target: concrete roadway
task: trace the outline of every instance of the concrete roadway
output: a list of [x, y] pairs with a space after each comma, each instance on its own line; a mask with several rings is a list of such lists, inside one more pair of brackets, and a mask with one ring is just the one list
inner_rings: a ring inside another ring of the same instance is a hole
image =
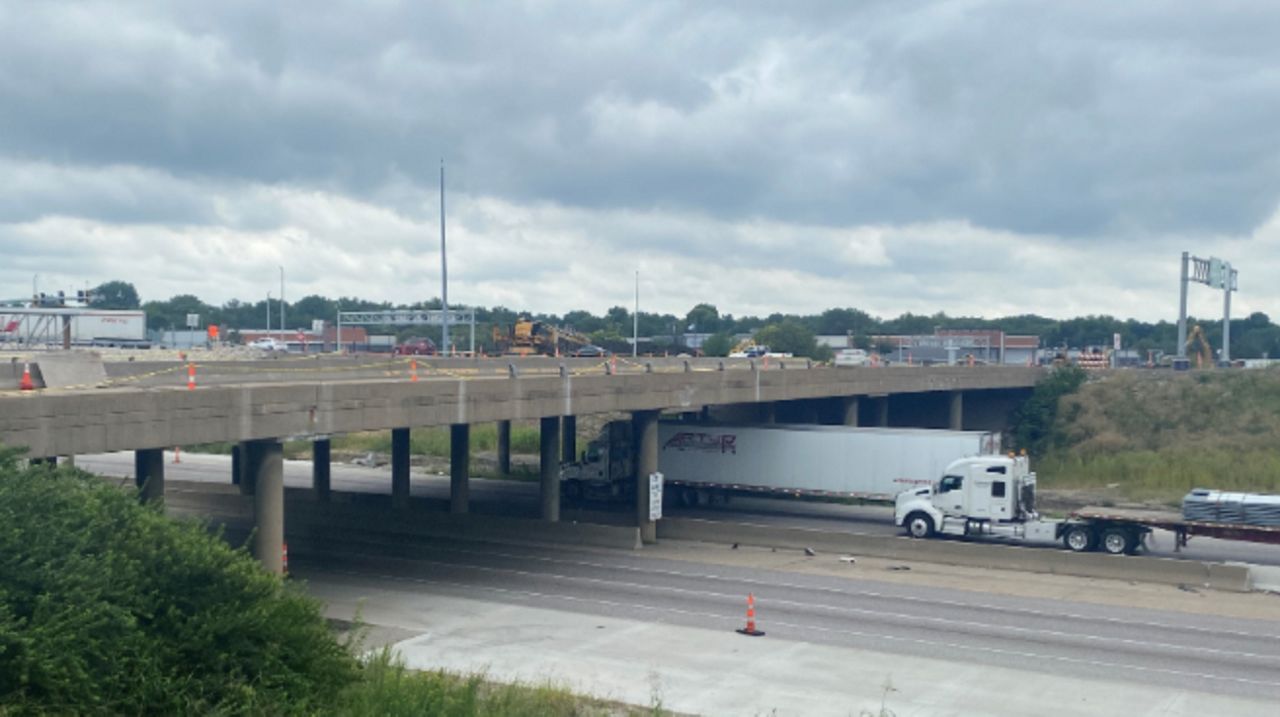
[[[728, 506], [674, 508], [667, 512], [673, 516], [813, 529], [826, 529], [876, 535], [897, 535], [901, 531], [892, 524], [892, 508], [880, 505], [853, 506], [784, 499], [734, 498]], [[1180, 552], [1175, 552], [1173, 535], [1158, 530], [1146, 553], [1152, 556], [1216, 562], [1244, 562], [1280, 568], [1280, 546], [1256, 544], [1196, 537]], [[471, 498], [474, 511], [535, 517], [539, 516], [538, 485], [532, 482], [471, 479]], [[172, 454], [166, 454], [166, 476], [174, 480], [230, 483], [230, 457], [183, 453], [180, 464], [172, 464]], [[341, 492], [390, 493], [390, 467], [375, 468], [334, 462], [331, 468], [331, 489]], [[129, 452], [78, 456], [76, 466], [104, 475], [124, 477], [133, 475], [133, 455]], [[412, 472], [411, 495], [446, 501], [449, 496], [449, 477], [422, 473], [416, 470]], [[285, 484], [292, 489], [310, 487], [311, 465], [309, 461], [285, 461]], [[565, 519], [610, 518], [595, 511], [589, 515], [567, 509], [562, 513]], [[621, 520], [630, 516], [629, 511], [619, 510]], [[1058, 543], [1046, 544], [1046, 549], [1060, 549]]]
[[[416, 666], [489, 670], [491, 677], [591, 676], [586, 685], [620, 690], [629, 701], [645, 701], [626, 691], [653, 678], [666, 685], [664, 704], [671, 709], [712, 714], [739, 713], [847, 714], [867, 706], [887, 679], [897, 688], [889, 704], [899, 714], [1025, 714], [1032, 704], [1051, 704], [1073, 714], [1265, 714], [1280, 698], [1280, 622], [985, 594], [959, 590], [650, 557], [646, 552], [607, 552], [570, 548], [486, 546], [465, 543], [391, 544], [351, 537], [329, 547], [323, 558], [301, 556], [292, 569], [334, 613], [349, 618], [361, 603], [365, 620], [406, 631], [399, 646]], [[755, 595], [759, 625], [768, 635], [757, 640], [732, 634], [742, 626], [746, 594]], [[445, 599], [483, 617], [458, 623], [458, 614], [425, 619]], [[622, 676], [603, 680], [596, 671], [609, 662], [622, 666]], [[742, 687], [726, 694], [718, 683], [737, 680]]]

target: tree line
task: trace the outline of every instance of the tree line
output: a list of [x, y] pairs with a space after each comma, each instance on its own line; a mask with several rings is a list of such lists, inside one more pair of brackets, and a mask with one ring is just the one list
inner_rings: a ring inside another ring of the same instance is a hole
[[[758, 342], [801, 356], [825, 358], [814, 337], [821, 335], [849, 336], [855, 346], [876, 350], [875, 336], [932, 334], [936, 329], [978, 329], [1003, 330], [1006, 334], [1039, 336], [1042, 347], [1084, 348], [1094, 346], [1111, 346], [1113, 334], [1120, 334], [1124, 346], [1144, 354], [1148, 351], [1176, 352], [1177, 322], [1147, 322], [1104, 315], [1057, 319], [1030, 314], [993, 318], [905, 313], [885, 320], [855, 308], [831, 308], [815, 315], [773, 313], [764, 317], [721, 314], [713, 304], [699, 303], [684, 314], [639, 312], [639, 336], [650, 338], [653, 350], [679, 351], [684, 333], [709, 334], [704, 351], [710, 355], [726, 355], [738, 342], [740, 336], [754, 334]], [[190, 294], [143, 302], [131, 283], [113, 280], [94, 289], [93, 307], [145, 310], [149, 330], [185, 329], [187, 314], [200, 314], [201, 325], [216, 324], [228, 332], [265, 328], [270, 307], [272, 326], [278, 326], [280, 302], [230, 300], [220, 305], [209, 304]], [[622, 345], [632, 336], [634, 315], [630, 309], [618, 305], [599, 315], [581, 309], [559, 315], [496, 307], [476, 307], [477, 347], [492, 350], [492, 328], [508, 329], [517, 318], [525, 317], [571, 328], [601, 345]], [[441, 308], [437, 297], [406, 305], [348, 297], [330, 298], [311, 294], [286, 305], [287, 329], [310, 328], [315, 320], [334, 321], [338, 311]], [[1232, 358], [1280, 357], [1280, 329], [1265, 313], [1257, 312], [1231, 322]], [[424, 335], [439, 340], [438, 327], [369, 327], [373, 333], [396, 334], [400, 339]], [[1191, 323], [1200, 323], [1213, 347], [1221, 347], [1221, 319], [1191, 319]]]

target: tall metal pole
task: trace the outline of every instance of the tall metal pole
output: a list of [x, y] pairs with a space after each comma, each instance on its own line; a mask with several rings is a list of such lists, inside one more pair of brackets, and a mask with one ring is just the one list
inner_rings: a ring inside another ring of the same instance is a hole
[[279, 324], [281, 333], [283, 339], [286, 325], [285, 316], [285, 275], [283, 265], [279, 266], [280, 272], [280, 320]]
[[1181, 257], [1180, 300], [1178, 327], [1177, 358], [1186, 358], [1187, 327], [1186, 323], [1187, 315], [1187, 299], [1189, 279], [1189, 252], [1183, 251]]
[[270, 300], [271, 298], [270, 293], [268, 290], [266, 301], [266, 332], [269, 338], [271, 334], [271, 313]]
[[638, 327], [639, 305], [639, 272], [637, 268], [635, 275], [635, 310], [633, 316], [633, 358], [638, 356]]
[[1229, 263], [1225, 263], [1223, 268], [1224, 288], [1224, 308], [1223, 331], [1223, 342], [1221, 360], [1230, 363], [1230, 317], [1231, 295], [1233, 287], [1232, 275], [1233, 271]]
[[440, 175], [440, 233], [442, 280], [442, 353], [447, 354], [449, 349], [450, 342], [449, 321], [449, 306], [447, 288], [448, 284], [447, 273], [446, 239], [445, 220], [445, 172], [443, 160], [441, 158]]

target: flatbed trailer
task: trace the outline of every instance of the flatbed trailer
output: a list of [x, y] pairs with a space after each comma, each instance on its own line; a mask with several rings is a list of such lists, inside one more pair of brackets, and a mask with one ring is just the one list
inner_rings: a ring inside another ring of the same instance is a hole
[[1175, 534], [1175, 551], [1180, 551], [1193, 536], [1271, 544], [1280, 544], [1280, 527], [1263, 526], [1244, 524], [1186, 520], [1179, 514], [1168, 512], [1137, 510], [1129, 510], [1090, 506], [1070, 513], [1071, 519], [1094, 527], [1096, 531], [1103, 532], [1110, 528], [1138, 530], [1148, 533], [1153, 529], [1167, 530]]

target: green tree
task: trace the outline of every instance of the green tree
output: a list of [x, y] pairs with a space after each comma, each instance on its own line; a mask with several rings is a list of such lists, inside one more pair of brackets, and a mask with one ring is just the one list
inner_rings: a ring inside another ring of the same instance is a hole
[[1056, 429], [1060, 399], [1075, 392], [1087, 381], [1087, 372], [1078, 366], [1065, 365], [1055, 369], [1038, 382], [1030, 398], [1014, 413], [1012, 435], [1015, 448], [1025, 449], [1036, 459], [1041, 458], [1058, 443]]
[[714, 357], [724, 357], [728, 355], [733, 346], [733, 339], [730, 334], [721, 332], [708, 337], [703, 344], [702, 349], [704, 355]]
[[755, 335], [755, 343], [769, 346], [772, 351], [791, 353], [797, 356], [814, 357], [817, 351], [817, 346], [814, 333], [808, 327], [793, 319], [788, 318], [779, 323], [770, 324], [759, 330]]
[[684, 320], [684, 328], [694, 333], [715, 333], [721, 330], [721, 323], [718, 309], [712, 304], [700, 303], [692, 308], [687, 314]]
[[0, 714], [310, 714], [324, 709], [359, 675], [347, 648], [335, 641], [315, 601], [261, 569], [243, 550], [234, 550], [196, 523], [176, 523], [157, 509], [139, 506], [135, 494], [75, 470], [19, 467], [12, 451], [0, 451]]
[[133, 284], [124, 281], [114, 280], [106, 282], [91, 290], [92, 298], [89, 305], [94, 308], [118, 310], [135, 310], [141, 307], [139, 296]]

